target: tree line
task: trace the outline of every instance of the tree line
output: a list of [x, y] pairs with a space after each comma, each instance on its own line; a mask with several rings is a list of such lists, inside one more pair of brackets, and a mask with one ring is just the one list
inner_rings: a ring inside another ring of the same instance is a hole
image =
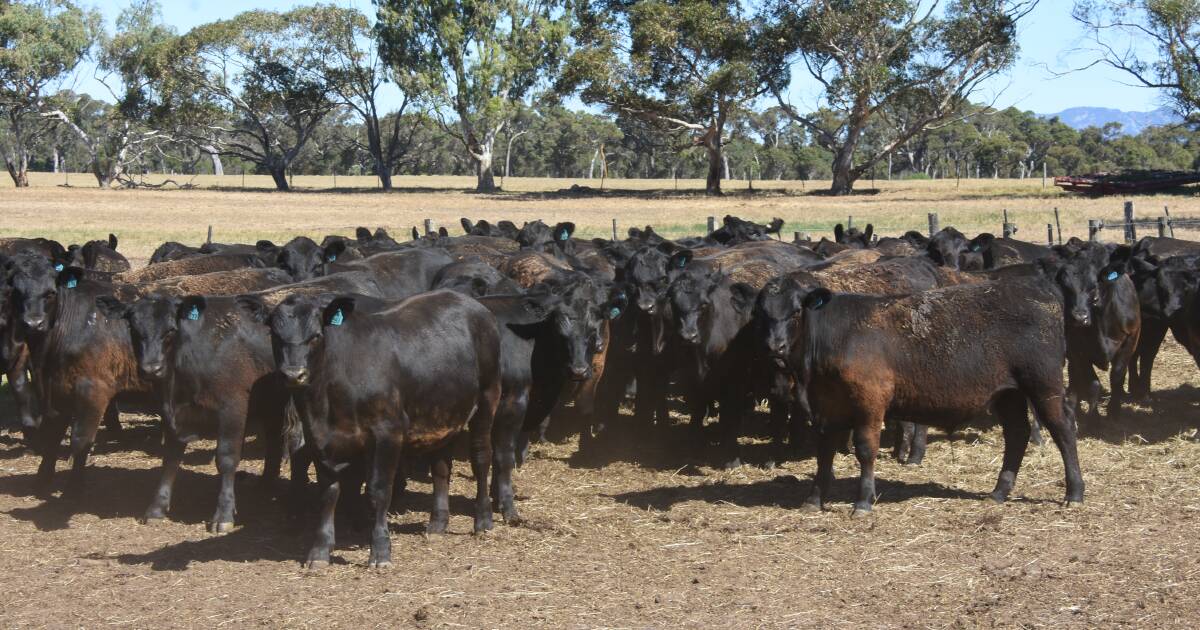
[[[136, 185], [135, 174], [149, 171], [191, 173], [257, 172], [271, 175], [279, 190], [289, 190], [289, 173], [372, 174], [386, 190], [396, 174], [471, 174], [481, 191], [494, 190], [501, 176], [704, 178], [708, 192], [719, 194], [724, 179], [829, 179], [834, 194], [845, 194], [864, 178], [1026, 177], [1045, 169], [1058, 174], [1129, 168], [1195, 169], [1198, 152], [1194, 126], [1148, 129], [1133, 137], [1112, 126], [1080, 130], [1015, 109], [998, 109], [972, 101], [982, 84], [1009, 69], [1017, 55], [1016, 28], [1037, 0], [950, 0], [932, 3], [903, 0], [765, 0], [755, 3], [703, 0], [377, 0], [374, 17], [337, 5], [315, 4], [284, 12], [250, 11], [179, 33], [165, 23], [156, 0], [135, 0], [107, 30], [100, 15], [69, 0], [0, 0], [0, 143], [7, 170], [17, 186], [28, 185], [28, 171], [85, 166], [102, 186]], [[1156, 62], [1110, 56], [1115, 23], [1124, 24], [1145, 13], [1150, 28], [1172, 29], [1200, 19], [1200, 10], [1168, 20], [1156, 14], [1198, 1], [1164, 2], [1127, 2], [1122, 14], [1107, 5], [1080, 2], [1075, 17], [1103, 44], [1096, 62], [1114, 64], [1165, 91], [1184, 117], [1193, 116], [1195, 67], [1169, 62], [1178, 46], [1168, 31]], [[795, 71], [810, 75], [821, 89], [819, 109], [800, 111], [786, 96]], [[60, 88], [84, 61], [92, 62], [104, 99]], [[563, 107], [572, 98], [589, 106], [582, 112]]]

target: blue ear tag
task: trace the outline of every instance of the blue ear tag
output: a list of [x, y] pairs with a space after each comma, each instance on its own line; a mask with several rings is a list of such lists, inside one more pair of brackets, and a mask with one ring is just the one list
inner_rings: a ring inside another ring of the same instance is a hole
[[618, 307], [611, 307], [609, 314], [609, 319], [615, 319], [619, 316], [621, 311]]
[[65, 268], [63, 263], [55, 263], [54, 268], [56, 272], [61, 272]]
[[77, 287], [78, 281], [75, 277], [70, 277], [65, 284], [65, 288], [72, 289]]
[[1109, 272], [1105, 278], [1109, 281], [1115, 281], [1119, 276], [1118, 272], [1114, 270]]
[[336, 254], [329, 254], [327, 257], [327, 262], [335, 262], [337, 257]]
[[820, 308], [824, 303], [824, 298], [817, 298], [815, 302], [809, 308], [813, 310]]
[[193, 305], [188, 313], [187, 318], [192, 321], [197, 321], [200, 317], [200, 312], [197, 305]]
[[981, 246], [977, 244], [973, 244], [969, 249], [973, 252], [978, 252], [981, 250]]
[[337, 326], [341, 326], [344, 320], [343, 310], [339, 308], [333, 315], [330, 319], [330, 325]]
[[564, 228], [561, 232], [560, 235], [560, 240], [564, 241], [568, 240], [569, 236], [569, 234], [568, 230]]
[[680, 258], [677, 267], [681, 269], [685, 267], [687, 263], [687, 259], [685, 258]]

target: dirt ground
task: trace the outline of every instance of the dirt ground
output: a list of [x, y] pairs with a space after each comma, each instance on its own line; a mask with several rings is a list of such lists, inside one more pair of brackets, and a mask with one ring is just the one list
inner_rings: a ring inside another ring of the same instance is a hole
[[[1083, 508], [1064, 508], [1062, 463], [1054, 446], [1031, 447], [1012, 499], [1001, 507], [984, 501], [999, 471], [1003, 440], [996, 428], [965, 428], [949, 438], [935, 429], [924, 465], [906, 468], [885, 457], [878, 467], [879, 502], [872, 517], [850, 519], [857, 465], [851, 456], [837, 457], [833, 509], [816, 514], [798, 510], [816, 465], [810, 456], [769, 469], [751, 465], [727, 472], [709, 467], [709, 453], [689, 445], [684, 426], [630, 427], [627, 415], [596, 458], [579, 459], [575, 439], [534, 446], [532, 459], [515, 474], [522, 524], [471, 535], [469, 468], [457, 462], [452, 489], [450, 534], [428, 537], [422, 532], [431, 500], [429, 483], [411, 482], [403, 513], [393, 517], [393, 569], [366, 570], [368, 535], [341, 521], [333, 566], [318, 574], [300, 568], [311, 538], [311, 522], [289, 522], [273, 488], [260, 485], [261, 445], [252, 439], [238, 485], [238, 529], [222, 536], [205, 533], [218, 489], [210, 441], [192, 446], [179, 477], [171, 519], [153, 526], [138, 523], [158, 477], [158, 430], [152, 419], [126, 415], [121, 435], [102, 434], [89, 470], [89, 489], [77, 503], [31, 496], [36, 461], [11, 434], [0, 435], [0, 606], [5, 627], [160, 626], [686, 628], [735, 627], [1138, 627], [1195, 626], [1200, 611], [1200, 373], [1191, 357], [1171, 340], [1158, 357], [1152, 398], [1116, 419], [1081, 420], [1080, 456], [1088, 493]], [[0, 194], [0, 232], [50, 236], [124, 228], [136, 231], [139, 251], [177, 231], [198, 234], [217, 212], [246, 231], [315, 231], [389, 217], [394, 199], [436, 199], [444, 216], [512, 216], [515, 208], [546, 216], [571, 213], [600, 227], [610, 219], [589, 218], [584, 201], [565, 199], [482, 199], [462, 192], [371, 195], [232, 193], [221, 191], [112, 191], [37, 188]], [[759, 198], [665, 199], [670, 215], [737, 212]], [[932, 203], [899, 189], [877, 207], [898, 217], [915, 217]], [[1063, 203], [1029, 196], [1007, 201], [988, 198], [946, 201], [963, 207]], [[825, 197], [763, 197], [799, 207], [813, 200], [830, 218], [849, 213]], [[743, 441], [751, 463], [766, 458], [761, 437]], [[1200, 214], [1200, 203], [1189, 197], [1168, 200]], [[641, 199], [626, 198], [626, 214], [640, 217]], [[10, 418], [8, 392], [1, 392], [0, 418]], [[405, 204], [401, 218], [433, 212]], [[321, 224], [320, 205], [332, 201], [331, 216]]]

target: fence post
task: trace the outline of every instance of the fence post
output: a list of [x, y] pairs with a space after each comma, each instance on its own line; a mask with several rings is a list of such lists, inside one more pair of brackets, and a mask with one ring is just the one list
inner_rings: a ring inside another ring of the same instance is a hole
[[213, 230], [212, 225], [208, 225], [206, 243], [211, 245], [213, 236]]
[[1060, 246], [1062, 243], [1061, 230], [1061, 226], [1058, 207], [1054, 207], [1055, 220], [1055, 224], [1057, 228], [1057, 241]]
[[1098, 242], [1098, 233], [1101, 228], [1100, 221], [1095, 219], [1088, 219], [1088, 237], [1090, 242]]
[[853, 216], [849, 214], [846, 227], [847, 231], [848, 231], [853, 228]]
[[1053, 224], [1047, 223], [1047, 231], [1048, 245], [1053, 247], [1055, 243], [1054, 234], [1054, 228]]
[[934, 236], [940, 229], [939, 224], [938, 213], [928, 213], [928, 225], [930, 237]]
[[794, 242], [800, 242], [801, 240], [801, 234], [799, 231], [795, 231], [794, 234]]
[[1132, 243], [1137, 240], [1136, 231], [1136, 227], [1134, 223], [1134, 202], [1128, 199], [1124, 204], [1125, 238], [1125, 243]]
[[710, 234], [715, 231], [715, 218], [710, 215], [707, 219], [707, 232]]
[[1167, 228], [1167, 238], [1173, 238], [1173, 231], [1172, 220], [1169, 213], [1169, 206], [1164, 205], [1164, 216]]
[[1046, 188], [1047, 170], [1047, 166], [1045, 161], [1043, 162], [1042, 177], [1042, 189], [1045, 190]]
[[616, 218], [612, 218], [612, 239], [614, 242], [617, 241], [617, 222]]
[[425, 235], [429, 235], [433, 233], [433, 224], [431, 219], [427, 218], [423, 220], [424, 227], [424, 231]]

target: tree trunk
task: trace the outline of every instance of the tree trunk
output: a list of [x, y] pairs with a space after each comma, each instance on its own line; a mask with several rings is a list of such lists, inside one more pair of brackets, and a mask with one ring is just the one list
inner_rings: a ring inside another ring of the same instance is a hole
[[854, 183], [857, 178], [853, 172], [853, 149], [848, 145], [844, 145], [835, 153], [832, 168], [833, 178], [830, 192], [835, 195], [847, 195], [852, 192]]
[[477, 192], [492, 192], [496, 191], [493, 168], [493, 147], [494, 139], [489, 137], [481, 146], [479, 153], [475, 158], [477, 171]]
[[380, 179], [382, 190], [389, 191], [393, 189], [392, 179], [392, 174], [389, 169], [378, 170], [378, 176]]
[[706, 181], [706, 193], [710, 195], [719, 195], [723, 194], [721, 188], [722, 173], [725, 163], [722, 148], [719, 141], [712, 143], [707, 146], [709, 160]]
[[219, 154], [215, 152], [209, 154], [211, 159], [214, 175], [219, 177], [224, 176], [223, 164]]
[[59, 152], [57, 147], [52, 148], [52, 172], [56, 174], [60, 172], [60, 157]]
[[273, 165], [270, 169], [270, 173], [277, 188], [277, 190], [286, 192], [291, 190], [286, 173], [286, 167], [282, 165]]
[[6, 160], [6, 167], [14, 183], [14, 186], [18, 188], [29, 187], [28, 174], [27, 169], [21, 164], [14, 164], [12, 161]]

